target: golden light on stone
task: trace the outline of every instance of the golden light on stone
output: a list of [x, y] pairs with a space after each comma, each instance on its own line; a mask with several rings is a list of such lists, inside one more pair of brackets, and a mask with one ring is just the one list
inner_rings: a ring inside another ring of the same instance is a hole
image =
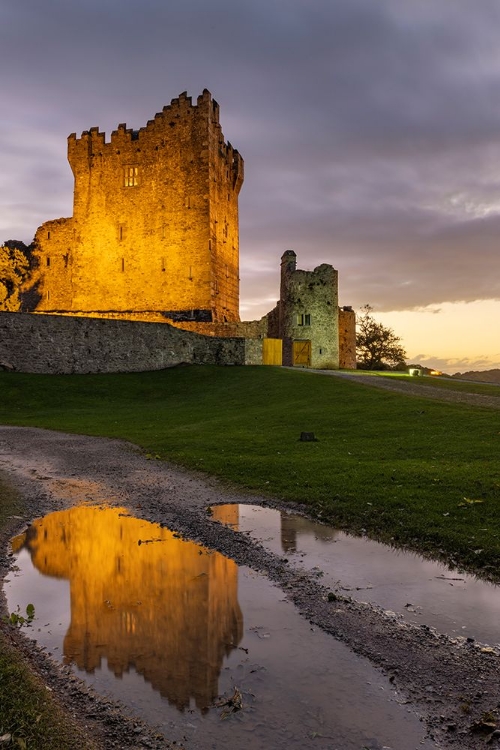
[[[68, 580], [70, 585], [71, 621], [64, 640], [64, 659], [88, 672], [93, 672], [106, 660], [109, 668], [118, 678], [132, 668], [181, 711], [187, 707], [193, 699], [200, 710], [204, 711], [218, 694], [218, 679], [223, 660], [238, 645], [243, 633], [243, 620], [238, 601], [238, 569], [234, 562], [220, 554], [183, 539], [166, 528], [129, 516], [125, 509], [81, 506], [51, 514], [34, 522], [27, 532], [13, 539], [12, 546], [17, 553], [23, 546], [29, 550], [34, 567], [44, 575]], [[234, 524], [236, 509], [230, 508], [227, 521]]]
[[[37, 280], [40, 299], [35, 311], [175, 323], [178, 317], [195, 322], [239, 322], [239, 256], [238, 197], [243, 181], [243, 158], [224, 138], [219, 121], [219, 107], [206, 88], [194, 104], [186, 92], [176, 98], [143, 127], [136, 131], [120, 124], [107, 143], [105, 134], [96, 127], [68, 138], [68, 159], [74, 175], [73, 217], [46, 222], [38, 230], [35, 238], [40, 271]], [[43, 261], [50, 256], [50, 267]]]
[[[0, 310], [31, 312], [43, 317], [58, 316], [52, 327], [44, 321], [29, 322], [29, 332], [36, 340], [17, 348], [18, 333], [5, 343], [11, 369], [23, 370], [27, 365], [18, 361], [29, 350], [28, 371], [47, 372], [139, 371], [183, 363], [290, 365], [323, 369], [356, 368], [355, 315], [351, 307], [338, 308], [338, 271], [325, 262], [311, 271], [296, 268], [296, 252], [289, 250], [282, 256], [280, 298], [275, 307], [260, 320], [239, 321], [239, 252], [238, 197], [245, 176], [242, 156], [224, 137], [219, 121], [219, 106], [206, 88], [194, 103], [185, 91], [137, 131], [120, 124], [109, 138], [96, 127], [68, 137], [68, 158], [74, 177], [73, 216], [45, 222], [35, 235], [32, 266], [24, 279], [18, 278], [16, 293], [7, 298], [11, 282], [2, 285], [0, 257]], [[217, 340], [209, 344], [198, 338], [176, 338], [173, 346], [164, 341], [166, 332], [119, 326], [71, 326], [63, 335], [60, 315], [165, 324]], [[47, 361], [37, 328], [48, 331], [50, 349], [54, 340], [71, 341], [71, 350], [59, 364], [56, 354]], [[9, 320], [6, 324], [9, 332], [24, 322]], [[124, 344], [116, 345], [118, 330], [124, 333]], [[115, 348], [120, 362], [112, 362]], [[14, 263], [9, 257], [8, 272]]]

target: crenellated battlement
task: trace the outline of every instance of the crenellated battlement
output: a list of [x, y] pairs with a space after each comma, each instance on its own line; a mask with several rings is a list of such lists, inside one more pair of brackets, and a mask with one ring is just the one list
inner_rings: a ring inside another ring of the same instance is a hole
[[170, 104], [164, 106], [161, 112], [157, 112], [153, 119], [148, 120], [146, 125], [138, 130], [127, 128], [126, 122], [119, 124], [116, 130], [112, 131], [110, 141], [106, 141], [106, 134], [100, 131], [98, 127], [93, 127], [81, 133], [81, 137], [77, 138], [76, 133], [69, 134], [68, 145], [73, 149], [91, 144], [97, 147], [112, 146], [118, 143], [122, 144], [127, 140], [131, 141], [143, 140], [153, 134], [157, 134], [161, 131], [174, 129], [181, 119], [190, 116], [204, 118], [217, 132], [221, 149], [229, 148], [233, 152], [230, 143], [226, 145], [220, 128], [219, 117], [219, 105], [211, 96], [210, 92], [206, 88], [201, 95], [197, 97], [197, 103], [193, 104], [192, 97], [183, 92], [177, 97], [171, 100]]
[[118, 157], [125, 163], [136, 162], [139, 153], [149, 152], [152, 156], [167, 153], [170, 148], [184, 151], [194, 139], [204, 145], [201, 151], [206, 152], [206, 157], [211, 154], [212, 162], [229, 171], [231, 175], [231, 183], [234, 190], [239, 191], [244, 179], [243, 161], [239, 153], [230, 143], [225, 141], [219, 120], [219, 106], [206, 88], [193, 104], [192, 98], [185, 91], [175, 98], [143, 126], [139, 129], [128, 128], [126, 123], [120, 123], [116, 130], [112, 131], [110, 140], [106, 142], [106, 133], [95, 126], [83, 132], [79, 139], [74, 132], [68, 138], [68, 158], [74, 174], [100, 166], [101, 162], [96, 161], [96, 157], [105, 158]]

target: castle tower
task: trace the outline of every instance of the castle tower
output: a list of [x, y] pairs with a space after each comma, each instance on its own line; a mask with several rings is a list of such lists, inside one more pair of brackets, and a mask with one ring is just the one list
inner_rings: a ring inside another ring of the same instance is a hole
[[289, 299], [289, 283], [296, 269], [297, 264], [296, 257], [296, 253], [292, 250], [286, 250], [281, 257], [280, 274], [280, 301], [278, 305], [278, 311], [279, 318], [277, 334], [279, 338], [284, 338], [289, 337], [288, 326], [288, 310], [286, 301]]
[[[337, 369], [339, 365], [339, 319], [338, 296], [338, 272], [330, 264], [323, 264], [310, 271], [298, 269], [295, 251], [287, 250], [281, 257], [281, 279], [280, 290], [278, 335], [283, 341], [283, 364], [305, 366], [322, 369]], [[350, 325], [355, 326], [353, 317]]]
[[195, 105], [185, 92], [175, 99], [137, 132], [120, 124], [108, 143], [97, 127], [68, 138], [68, 157], [75, 179], [73, 217], [44, 223], [37, 232], [36, 238], [39, 269], [37, 312], [53, 312], [178, 322], [230, 322], [239, 320], [239, 265], [238, 196], [243, 180], [243, 159], [224, 138], [219, 122], [219, 106], [205, 89]]

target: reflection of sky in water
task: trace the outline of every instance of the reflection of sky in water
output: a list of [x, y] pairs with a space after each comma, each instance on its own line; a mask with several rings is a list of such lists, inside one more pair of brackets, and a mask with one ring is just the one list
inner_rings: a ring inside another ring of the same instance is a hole
[[[233, 526], [260, 542], [273, 553], [286, 556], [292, 564], [311, 570], [317, 567], [323, 574], [319, 580], [328, 587], [337, 589], [356, 599], [370, 602], [404, 615], [405, 619], [416, 624], [426, 624], [452, 636], [471, 636], [480, 641], [495, 645], [500, 643], [500, 588], [421, 557], [411, 552], [405, 552], [362, 538], [349, 536], [342, 532], [298, 516], [256, 506], [239, 505], [239, 520]], [[222, 521], [218, 516], [228, 506], [215, 506], [212, 519]]]
[[[9, 582], [5, 587], [7, 595], [9, 612], [16, 610], [19, 604], [21, 612], [24, 616], [27, 604], [31, 604], [36, 592], [43, 591], [43, 596], [37, 596], [36, 619], [29, 629], [29, 634], [36, 638], [38, 637], [38, 628], [46, 626], [50, 630], [48, 644], [49, 650], [61, 648], [62, 640], [70, 625], [70, 611], [68, 605], [70, 595], [69, 586], [69, 581], [44, 575], [37, 570], [31, 563], [30, 552], [26, 549], [21, 549], [16, 556], [16, 564], [20, 570], [9, 572], [5, 580]], [[30, 570], [29, 574], [30, 580], [29, 588], [33, 593], [33, 597], [29, 599], [29, 591], [25, 591], [24, 578], [26, 568]], [[20, 599], [15, 599], [18, 591]]]
[[[170, 739], [187, 739], [190, 747], [231, 749], [238, 747], [252, 749], [305, 750], [331, 746], [331, 737], [342, 750], [412, 746], [430, 750], [432, 743], [422, 742], [423, 726], [406, 708], [396, 703], [397, 695], [387, 680], [362, 659], [321, 631], [314, 631], [277, 588], [261, 577], [219, 554], [178, 538], [168, 530], [113, 510], [81, 507], [49, 515], [33, 524], [27, 532], [13, 541], [19, 573], [10, 573], [6, 591], [9, 608], [33, 602], [37, 613], [34, 627], [26, 630], [59, 659], [72, 663], [76, 672], [100, 692], [122, 700], [130, 710], [161, 728]], [[245, 710], [225, 721], [220, 721], [221, 708], [209, 707], [215, 697], [223, 693], [232, 694], [235, 685], [242, 691]], [[234, 523], [237, 510], [233, 507], [222, 516]]]

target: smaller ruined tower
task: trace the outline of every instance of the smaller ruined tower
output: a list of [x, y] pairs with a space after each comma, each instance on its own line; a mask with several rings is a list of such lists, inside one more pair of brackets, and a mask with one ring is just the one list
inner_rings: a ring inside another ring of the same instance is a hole
[[296, 269], [296, 253], [288, 249], [281, 258], [281, 274], [279, 312], [279, 338], [283, 339], [283, 364], [307, 366], [322, 369], [337, 369], [339, 365], [339, 319], [338, 296], [338, 273], [331, 265], [323, 264], [311, 271]]

